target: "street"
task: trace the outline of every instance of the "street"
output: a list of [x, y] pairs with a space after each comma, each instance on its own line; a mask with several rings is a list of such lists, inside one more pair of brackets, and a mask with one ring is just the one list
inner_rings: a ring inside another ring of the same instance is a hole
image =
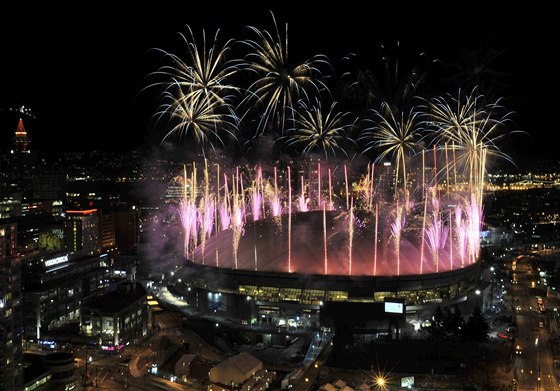
[[[517, 329], [516, 337], [513, 341], [512, 363], [517, 381], [517, 390], [556, 390], [560, 389], [555, 375], [553, 363], [554, 359], [549, 342], [549, 322], [544, 313], [540, 312], [535, 294], [530, 292], [531, 282], [529, 278], [531, 271], [531, 265], [523, 263], [517, 265], [514, 279], [518, 282], [511, 285], [511, 293], [514, 309], [517, 313], [516, 318]], [[516, 353], [516, 346], [521, 347], [520, 354]]]

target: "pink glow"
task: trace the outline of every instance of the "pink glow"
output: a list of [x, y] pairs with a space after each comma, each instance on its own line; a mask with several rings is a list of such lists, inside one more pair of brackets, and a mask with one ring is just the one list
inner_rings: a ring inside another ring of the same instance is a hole
[[305, 189], [304, 178], [305, 177], [301, 176], [301, 193], [297, 200], [298, 208], [300, 212], [307, 212], [308, 210], [307, 199], [305, 195]]
[[466, 242], [467, 244], [467, 230], [465, 222], [462, 219], [462, 208], [459, 206], [455, 206], [455, 230], [457, 239], [456, 242], [456, 249], [458, 253], [461, 260], [461, 267], [464, 267], [464, 263], [467, 251]]
[[468, 222], [467, 239], [469, 254], [469, 263], [474, 263], [478, 257], [480, 242], [480, 234], [481, 222], [482, 216], [481, 209], [476, 200], [476, 196], [472, 193], [470, 202], [466, 206], [466, 210], [468, 218]]
[[397, 204], [394, 222], [391, 223], [391, 234], [393, 238], [395, 250], [397, 269], [397, 275], [400, 275], [400, 254], [401, 236], [402, 230], [405, 224], [405, 219], [403, 213], [403, 205], [400, 206]]
[[191, 236], [196, 234], [197, 230], [196, 228], [197, 218], [196, 207], [192, 201], [188, 201], [182, 200], [179, 207], [179, 213], [181, 224], [183, 229], [184, 237], [184, 255], [187, 257], [190, 249]]
[[221, 227], [222, 230], [226, 230], [230, 228], [231, 222], [231, 217], [229, 209], [227, 205], [223, 202], [220, 205], [218, 210], [220, 219]]
[[281, 212], [281, 208], [280, 201], [278, 194], [277, 175], [277, 169], [278, 168], [274, 167], [274, 192], [272, 197], [270, 198], [269, 205], [272, 217], [276, 217], [280, 216]]
[[[350, 170], [340, 166], [339, 179], [335, 178], [336, 172], [327, 167], [328, 179], [321, 184], [321, 164], [314, 163], [310, 174], [297, 175], [299, 190], [293, 195], [292, 184], [293, 167], [263, 169], [259, 166], [250, 171], [246, 168], [223, 169], [216, 175], [205, 174], [177, 206], [184, 243], [184, 255], [191, 260], [204, 263], [205, 258], [214, 259], [219, 267], [266, 271], [275, 271], [319, 274], [368, 275], [385, 276], [443, 272], [476, 263], [479, 252], [482, 214], [476, 195], [452, 194], [447, 188], [439, 189], [434, 185], [418, 186], [409, 199], [402, 196], [396, 204], [382, 198], [386, 192], [383, 187], [374, 194], [374, 165], [369, 163], [356, 188], [357, 197], [352, 196]], [[197, 177], [194, 171], [187, 176], [194, 183]], [[347, 211], [344, 207], [346, 200], [342, 194], [349, 194]], [[430, 256], [423, 259], [426, 247]], [[421, 189], [427, 189], [426, 196], [422, 196]], [[216, 183], [206, 183], [211, 177]], [[438, 198], [439, 191], [445, 203]], [[382, 169], [379, 175], [386, 175]]]
[[324, 274], [328, 274], [328, 248], [327, 233], [326, 212], [326, 205], [327, 204], [323, 203], [323, 227], [324, 247]]
[[436, 272], [439, 272], [439, 268], [440, 252], [445, 246], [447, 239], [448, 231], [448, 227], [444, 226], [443, 220], [441, 218], [438, 214], [433, 214], [431, 223], [426, 227], [425, 236], [429, 249], [432, 255], [432, 258], [436, 268]]
[[[346, 208], [349, 209], [349, 191], [348, 178], [347, 167], [345, 163], [344, 168], [345, 187], [346, 199]], [[330, 180], [330, 176], [329, 174], [329, 178]], [[330, 171], [329, 172], [330, 174]]]
[[317, 189], [317, 207], [320, 208], [322, 207], [322, 203], [321, 186], [321, 165], [319, 162], [317, 165], [317, 176], [318, 182]]
[[261, 217], [262, 199], [262, 195], [258, 192], [258, 188], [254, 187], [251, 190], [251, 207], [252, 217], [253, 221], [258, 221]]
[[204, 207], [203, 218], [202, 218], [204, 230], [206, 237], [211, 237], [214, 225], [215, 203], [212, 197], [209, 201], [204, 203]]
[[290, 273], [293, 271], [292, 266], [292, 242], [291, 244], [292, 236], [292, 201], [291, 203], [292, 198], [291, 175], [291, 171], [290, 166], [287, 167], [288, 179], [288, 236], [288, 272]]

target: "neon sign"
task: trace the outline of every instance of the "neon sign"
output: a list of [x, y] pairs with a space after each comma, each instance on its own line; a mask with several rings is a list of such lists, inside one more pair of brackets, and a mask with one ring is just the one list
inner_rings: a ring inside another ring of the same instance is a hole
[[56, 265], [63, 263], [68, 262], [69, 259], [67, 254], [63, 256], [62, 256], [47, 260], [44, 263], [46, 267], [48, 267]]

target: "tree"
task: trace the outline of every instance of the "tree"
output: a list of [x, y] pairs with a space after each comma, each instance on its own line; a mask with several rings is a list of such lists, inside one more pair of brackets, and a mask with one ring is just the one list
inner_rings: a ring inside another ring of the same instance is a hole
[[438, 305], [432, 317], [431, 324], [427, 327], [427, 331], [431, 339], [439, 340], [443, 339], [445, 335], [444, 322], [444, 315], [442, 309]]
[[446, 307], [445, 312], [443, 318], [443, 323], [444, 329], [447, 335], [452, 335], [457, 338], [459, 338], [461, 334], [465, 324], [462, 314], [457, 305], [452, 305], [454, 306]]
[[468, 321], [465, 325], [462, 335], [465, 342], [483, 342], [488, 339], [488, 335], [489, 327], [482, 314], [480, 307], [476, 306], [473, 311], [473, 312], [469, 317]]

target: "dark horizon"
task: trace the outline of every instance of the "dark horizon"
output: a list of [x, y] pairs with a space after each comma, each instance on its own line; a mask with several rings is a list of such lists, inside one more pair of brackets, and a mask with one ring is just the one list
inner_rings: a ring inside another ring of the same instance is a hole
[[[154, 143], [154, 135], [150, 133], [150, 120], [159, 102], [139, 93], [148, 74], [156, 70], [157, 59], [149, 49], [162, 48], [178, 54], [182, 48], [176, 35], [188, 24], [198, 38], [205, 29], [208, 38], [219, 28], [222, 41], [244, 36], [244, 26], [251, 25], [271, 31], [273, 27], [270, 12], [265, 7], [249, 14], [237, 8], [199, 9], [195, 16], [186, 9], [143, 9], [137, 11], [138, 17], [130, 18], [125, 11], [94, 9], [81, 17], [65, 19], [61, 14], [47, 20], [20, 10], [21, 17], [11, 18], [0, 27], [0, 38], [4, 54], [0, 82], [3, 88], [0, 104], [0, 150], [7, 150], [19, 117], [8, 109], [25, 105], [31, 108], [36, 119], [23, 118], [33, 141], [33, 149], [58, 151], [103, 149], [124, 151]], [[498, 11], [465, 10], [464, 14], [443, 16], [426, 8], [380, 10], [377, 17], [357, 9], [326, 10], [316, 15], [277, 8], [273, 10], [279, 25], [289, 24], [290, 52], [296, 58], [306, 58], [319, 53], [327, 55], [334, 64], [347, 53], [356, 53], [371, 67], [380, 55], [380, 44], [390, 51], [399, 46], [399, 59], [405, 64], [413, 64], [421, 52], [446, 64], [462, 64], [466, 70], [474, 70], [471, 77], [486, 83], [498, 93], [508, 110], [515, 112], [513, 130], [522, 130], [530, 135], [510, 140], [513, 159], [555, 157], [552, 143], [546, 143], [546, 134], [553, 126], [551, 101], [546, 101], [552, 70], [547, 57], [552, 37], [551, 15], [539, 15], [540, 21], [535, 26], [532, 11], [527, 9]]]

